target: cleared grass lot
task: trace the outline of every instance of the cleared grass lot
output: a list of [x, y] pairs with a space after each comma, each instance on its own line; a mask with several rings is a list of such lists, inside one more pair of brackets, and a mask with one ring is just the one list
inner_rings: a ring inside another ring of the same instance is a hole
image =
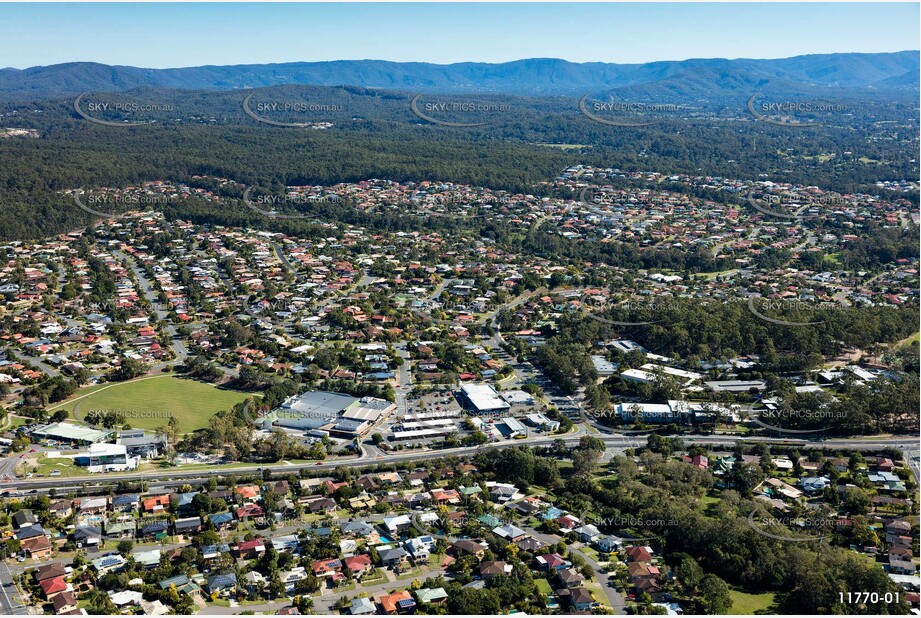
[[222, 389], [210, 384], [170, 375], [137, 379], [126, 382], [98, 385], [79, 391], [74, 398], [50, 408], [49, 410], [65, 409], [76, 419], [83, 420], [89, 411], [120, 411], [126, 415], [128, 423], [134, 428], [151, 429], [166, 425], [171, 415], [177, 418], [180, 433], [187, 433], [207, 426], [209, 418], [216, 412], [231, 409], [235, 404], [255, 395], [249, 393]]
[[751, 594], [736, 590], [731, 590], [730, 594], [732, 601], [732, 605], [727, 615], [753, 615], [774, 613], [773, 607], [775, 603], [775, 593], [767, 592], [768, 593]]
[[553, 591], [551, 586], [547, 579], [543, 578], [538, 578], [534, 580], [535, 585], [540, 593], [547, 596], [552, 595]]
[[73, 459], [65, 457], [61, 458], [43, 457], [38, 458], [36, 465], [30, 465], [31, 462], [36, 460], [30, 460], [21, 466], [23, 473], [34, 473], [39, 476], [52, 477], [52, 471], [57, 471], [54, 476], [59, 476], [63, 478], [70, 477], [79, 476], [87, 474], [86, 469], [75, 465]]

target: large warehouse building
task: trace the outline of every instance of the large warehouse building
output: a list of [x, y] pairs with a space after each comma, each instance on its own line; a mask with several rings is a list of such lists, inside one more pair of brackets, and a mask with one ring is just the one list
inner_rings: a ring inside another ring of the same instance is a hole
[[494, 388], [488, 384], [482, 383], [464, 384], [461, 389], [463, 398], [476, 413], [481, 413], [508, 410], [510, 408], [510, 404], [502, 399]]
[[375, 424], [392, 413], [396, 408], [395, 404], [381, 399], [367, 397], [359, 399], [345, 394], [320, 391], [311, 391], [288, 398], [274, 413], [266, 417], [266, 421], [270, 424], [283, 427], [308, 430], [323, 430], [336, 437], [348, 438], [361, 437]]
[[55, 441], [61, 443], [85, 446], [102, 442], [109, 438], [113, 433], [110, 431], [100, 431], [82, 425], [61, 422], [63, 423], [54, 423], [37, 428], [32, 432], [32, 436], [36, 438]]

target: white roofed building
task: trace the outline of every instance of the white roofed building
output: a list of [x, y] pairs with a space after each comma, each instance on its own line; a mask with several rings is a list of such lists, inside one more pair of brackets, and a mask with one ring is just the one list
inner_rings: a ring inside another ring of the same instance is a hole
[[478, 413], [494, 411], [506, 410], [510, 408], [509, 404], [501, 398], [493, 387], [484, 383], [465, 384], [461, 389], [463, 396], [472, 408]]
[[641, 403], [623, 403], [617, 405], [615, 409], [618, 417], [624, 420], [632, 421], [636, 420], [648, 423], [663, 423], [678, 422], [678, 417], [669, 404]]

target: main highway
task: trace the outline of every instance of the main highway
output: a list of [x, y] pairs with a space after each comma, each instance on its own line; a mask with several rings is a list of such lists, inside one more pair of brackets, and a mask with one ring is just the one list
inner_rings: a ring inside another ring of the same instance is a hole
[[[6, 480], [0, 481], [0, 493], [30, 493], [55, 489], [59, 493], [78, 488], [121, 481], [145, 481], [153, 485], [168, 485], [170, 481], [195, 484], [217, 475], [259, 474], [267, 470], [276, 475], [298, 473], [302, 470], [327, 472], [339, 467], [359, 467], [429, 460], [433, 458], [449, 456], [469, 456], [476, 451], [468, 447], [445, 449], [427, 449], [408, 452], [393, 452], [371, 451], [374, 455], [363, 454], [358, 457], [310, 463], [278, 463], [259, 466], [216, 466], [208, 471], [183, 469], [94, 474], [56, 479], [41, 478]], [[747, 437], [743, 440], [748, 443], [759, 442], [797, 447], [801, 450], [819, 448], [871, 451], [890, 447], [903, 451], [913, 473], [918, 478], [919, 443], [909, 436], [874, 438], [836, 438], [819, 440], [761, 437]], [[646, 435], [611, 433], [591, 434], [583, 424], [577, 424], [571, 433], [560, 435], [542, 435], [520, 440], [504, 440], [484, 445], [479, 448], [506, 448], [520, 445], [537, 446], [550, 446], [558, 439], [570, 446], [577, 444], [583, 436], [592, 435], [603, 442], [607, 451], [617, 453], [645, 446]], [[733, 435], [695, 435], [680, 436], [686, 445], [699, 444], [722, 450], [732, 450], [741, 438]]]

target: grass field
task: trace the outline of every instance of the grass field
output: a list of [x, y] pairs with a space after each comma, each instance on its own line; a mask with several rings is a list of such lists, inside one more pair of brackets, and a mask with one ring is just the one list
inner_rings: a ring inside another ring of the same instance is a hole
[[182, 434], [207, 426], [209, 418], [216, 412], [230, 409], [233, 405], [253, 395], [247, 393], [221, 389], [209, 384], [167, 375], [118, 383], [98, 385], [79, 391], [74, 398], [49, 408], [50, 411], [65, 409], [78, 419], [83, 419], [90, 410], [104, 411], [117, 410], [125, 414], [128, 422], [133, 428], [152, 429], [166, 425], [171, 415], [176, 417]]
[[702, 276], [706, 279], [711, 280], [715, 279], [721, 275], [725, 275], [727, 273], [732, 272], [732, 269], [728, 270], [720, 271], [705, 273], [701, 273], [697, 276]]
[[24, 417], [13, 415], [12, 414], [8, 416], [8, 429], [14, 429], [25, 424], [30, 423], [31, 419]]
[[705, 517], [711, 518], [715, 518], [715, 508], [721, 501], [721, 499], [713, 496], [704, 496], [700, 498], [700, 504]]
[[775, 593], [769, 593], [751, 594], [731, 589], [730, 594], [733, 603], [727, 615], [753, 615], [771, 613], [771, 608], [775, 602]]
[[542, 578], [534, 580], [535, 585], [539, 592], [544, 595], [550, 595], [553, 591], [551, 586], [547, 579]]

